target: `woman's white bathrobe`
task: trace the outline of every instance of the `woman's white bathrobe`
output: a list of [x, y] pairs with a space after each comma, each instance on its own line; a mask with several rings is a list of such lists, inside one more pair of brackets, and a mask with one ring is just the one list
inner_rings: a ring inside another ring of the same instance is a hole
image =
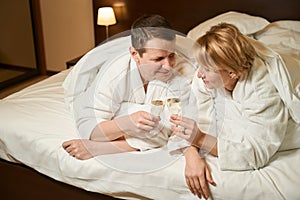
[[[263, 49], [260, 45], [254, 63], [246, 77], [242, 80], [238, 81], [236, 86], [231, 94], [220, 90], [210, 90], [206, 88], [202, 80], [195, 77], [193, 81], [192, 88], [195, 99], [190, 102], [197, 101], [199, 128], [206, 132], [217, 137], [218, 145], [218, 162], [222, 170], [241, 170], [258, 169], [266, 165], [277, 151], [281, 151], [300, 147], [300, 125], [291, 117], [289, 109], [285, 102], [287, 97], [281, 96], [273, 82], [275, 78], [270, 73], [270, 68], [275, 69], [270, 64], [277, 64], [282, 62], [280, 58], [275, 54], [271, 56], [269, 49]], [[259, 44], [255, 42], [254, 46], [258, 47]], [[278, 79], [276, 84], [281, 84]]]

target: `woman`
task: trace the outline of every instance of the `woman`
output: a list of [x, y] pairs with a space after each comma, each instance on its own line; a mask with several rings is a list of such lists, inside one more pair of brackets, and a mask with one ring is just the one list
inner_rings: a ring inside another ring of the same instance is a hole
[[[193, 119], [172, 115], [170, 121], [176, 125], [172, 127], [173, 133], [187, 140], [192, 144], [184, 152], [186, 159], [186, 167], [185, 172], [187, 184], [193, 193], [207, 197], [209, 193], [207, 182], [213, 183], [209, 169], [204, 159], [199, 156], [198, 149], [217, 157], [221, 170], [255, 170], [265, 166], [277, 151], [299, 147], [299, 142], [292, 144], [287, 142], [299, 132], [299, 125], [291, 118], [288, 110], [271, 80], [267, 60], [257, 47], [256, 42], [244, 35], [232, 24], [222, 23], [213, 27], [203, 36], [198, 39], [194, 54], [200, 66], [192, 85], [194, 97], [190, 102], [196, 101], [199, 119]], [[192, 102], [190, 106], [196, 107]], [[290, 127], [294, 127], [292, 131]]]

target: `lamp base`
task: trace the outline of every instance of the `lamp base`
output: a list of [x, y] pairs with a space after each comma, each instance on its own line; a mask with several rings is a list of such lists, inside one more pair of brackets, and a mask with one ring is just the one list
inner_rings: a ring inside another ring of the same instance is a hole
[[106, 25], [106, 40], [108, 40], [109, 34], [108, 29], [108, 25]]

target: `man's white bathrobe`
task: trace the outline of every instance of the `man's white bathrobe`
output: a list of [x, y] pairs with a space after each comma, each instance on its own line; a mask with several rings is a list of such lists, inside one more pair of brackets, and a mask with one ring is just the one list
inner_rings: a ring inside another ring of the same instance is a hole
[[[150, 81], [147, 89], [147, 93], [145, 93], [144, 86], [139, 71], [135, 62], [131, 58], [130, 53], [124, 53], [113, 59], [107, 64], [101, 67], [95, 79], [89, 88], [75, 99], [73, 107], [76, 122], [81, 137], [86, 139], [90, 138], [90, 135], [93, 130], [99, 123], [110, 120], [123, 115], [127, 115], [140, 110], [150, 112], [150, 106], [151, 100], [165, 100], [171, 97], [179, 97], [182, 102], [187, 102], [190, 91], [190, 82], [192, 81], [184, 76], [177, 76], [166, 83], [156, 80]], [[153, 135], [143, 135], [137, 137], [126, 135], [126, 140], [131, 146], [141, 150], [146, 150], [161, 147], [167, 144], [169, 137], [171, 133], [169, 119], [166, 108], [161, 117], [162, 119], [159, 126], [160, 132]]]

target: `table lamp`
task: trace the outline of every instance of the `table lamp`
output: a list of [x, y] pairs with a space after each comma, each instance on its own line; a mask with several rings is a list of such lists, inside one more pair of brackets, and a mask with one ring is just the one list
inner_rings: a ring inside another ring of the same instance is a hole
[[116, 20], [114, 12], [112, 7], [102, 7], [98, 9], [98, 14], [97, 23], [98, 25], [102, 25], [106, 26], [106, 39], [108, 39], [108, 26], [111, 25], [116, 24]]

